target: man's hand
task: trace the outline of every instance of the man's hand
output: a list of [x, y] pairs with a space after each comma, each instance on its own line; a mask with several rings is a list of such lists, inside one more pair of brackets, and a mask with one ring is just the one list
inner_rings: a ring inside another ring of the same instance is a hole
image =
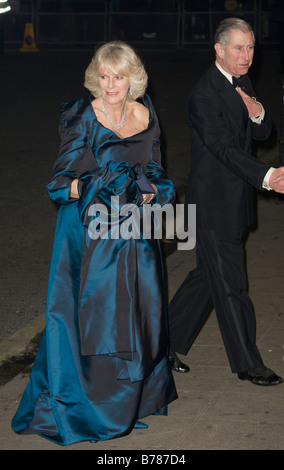
[[239, 87], [237, 87], [237, 91], [240, 95], [243, 100], [243, 101], [247, 108], [249, 115], [250, 119], [252, 117], [259, 117], [262, 111], [262, 107], [260, 103], [259, 103], [254, 99], [248, 95]]
[[271, 175], [270, 179], [269, 180], [269, 186], [276, 192], [284, 194], [284, 166], [281, 167], [276, 169], [275, 169]]

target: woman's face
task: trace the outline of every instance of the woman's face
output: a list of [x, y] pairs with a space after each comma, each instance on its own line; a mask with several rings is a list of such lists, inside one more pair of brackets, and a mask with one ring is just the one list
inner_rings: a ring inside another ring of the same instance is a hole
[[110, 72], [105, 68], [100, 71], [99, 78], [99, 84], [101, 91], [103, 99], [107, 104], [112, 105], [117, 105], [125, 102], [126, 100], [130, 84], [129, 77], [119, 74], [114, 71]]

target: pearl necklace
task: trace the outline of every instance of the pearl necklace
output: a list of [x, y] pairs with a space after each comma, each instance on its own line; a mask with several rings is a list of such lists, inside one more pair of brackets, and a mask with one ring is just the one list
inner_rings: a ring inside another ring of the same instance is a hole
[[104, 113], [106, 117], [111, 124], [111, 125], [117, 129], [120, 129], [125, 124], [126, 116], [126, 104], [125, 102], [124, 109], [123, 118], [121, 122], [120, 123], [116, 123], [113, 121], [106, 108], [103, 101], [103, 99], [101, 96], [101, 102], [102, 110]]

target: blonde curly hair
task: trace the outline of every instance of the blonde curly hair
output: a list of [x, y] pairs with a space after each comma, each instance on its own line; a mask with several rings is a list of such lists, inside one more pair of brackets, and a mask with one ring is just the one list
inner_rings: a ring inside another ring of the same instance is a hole
[[134, 101], [139, 97], [143, 96], [147, 87], [148, 77], [144, 67], [140, 59], [132, 48], [127, 44], [121, 41], [111, 41], [101, 46], [95, 53], [90, 63], [85, 72], [85, 80], [84, 85], [92, 94], [96, 98], [101, 97], [101, 90], [99, 84], [99, 75], [104, 68], [110, 73], [120, 74], [129, 77], [130, 85], [132, 94], [128, 93], [127, 98], [128, 101]]

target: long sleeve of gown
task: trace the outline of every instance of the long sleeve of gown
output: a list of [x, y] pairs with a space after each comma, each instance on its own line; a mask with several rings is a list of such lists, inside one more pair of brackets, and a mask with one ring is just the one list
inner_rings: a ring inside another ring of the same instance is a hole
[[80, 176], [86, 170], [88, 165], [95, 167], [96, 165], [91, 148], [88, 136], [89, 121], [84, 116], [83, 110], [86, 104], [84, 99], [71, 103], [66, 103], [62, 105], [62, 112], [59, 130], [61, 141], [59, 153], [53, 168], [52, 179], [46, 188], [52, 200], [59, 204], [65, 204], [76, 201], [70, 197], [70, 190], [72, 181]]
[[160, 136], [159, 132], [155, 137], [153, 143], [151, 155], [150, 159], [147, 165], [146, 175], [150, 182], [156, 185], [158, 192], [155, 198], [153, 199], [152, 204], [159, 204], [162, 206], [168, 203], [173, 203], [176, 195], [174, 187], [172, 181], [165, 177], [165, 172], [162, 166], [161, 161]]

